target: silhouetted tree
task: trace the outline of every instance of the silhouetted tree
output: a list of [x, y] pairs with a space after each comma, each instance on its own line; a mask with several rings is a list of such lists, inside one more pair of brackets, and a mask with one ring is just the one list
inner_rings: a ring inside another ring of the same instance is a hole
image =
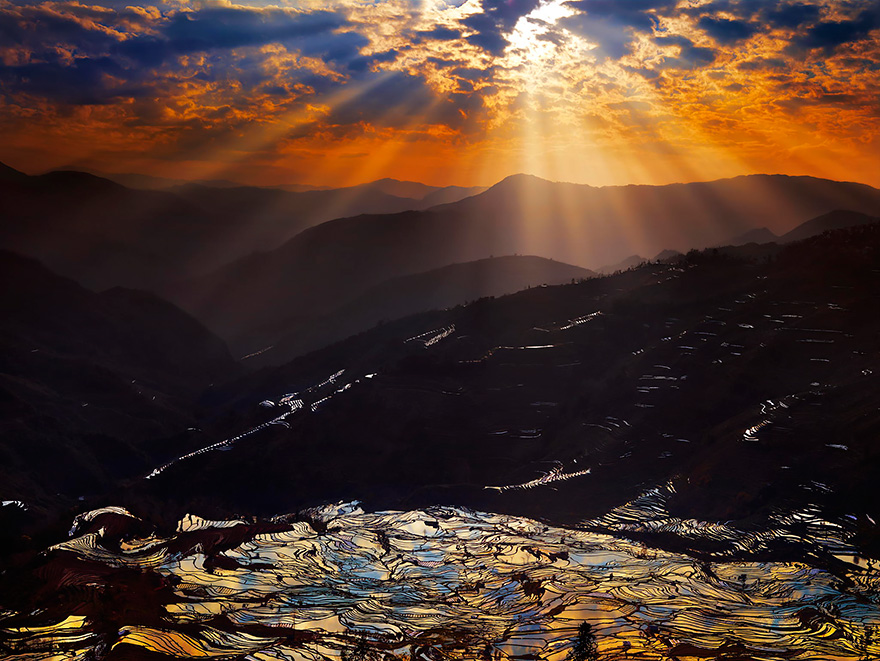
[[378, 657], [373, 651], [364, 637], [360, 637], [354, 649], [344, 649], [341, 654], [341, 661], [376, 661]]
[[582, 622], [578, 628], [578, 634], [574, 645], [568, 657], [573, 661], [599, 661], [598, 648], [595, 637], [590, 624], [586, 622]]

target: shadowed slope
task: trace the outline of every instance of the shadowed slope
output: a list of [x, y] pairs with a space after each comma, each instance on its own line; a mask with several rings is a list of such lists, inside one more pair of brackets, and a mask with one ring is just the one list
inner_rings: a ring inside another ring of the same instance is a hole
[[229, 340], [244, 355], [274, 342], [264, 335], [257, 343], [248, 338], [262, 330], [308, 323], [357, 298], [364, 291], [390, 278], [497, 255], [532, 254], [578, 265], [607, 264], [634, 253], [652, 255], [666, 249], [683, 250], [722, 243], [731, 236], [763, 225], [786, 229], [834, 208], [880, 209], [880, 191], [867, 186], [802, 177], [752, 176], [706, 183], [598, 188], [551, 182], [523, 175], [508, 178], [483, 193], [452, 204], [435, 207], [428, 211], [338, 219], [309, 229], [276, 250], [255, 255], [169, 291], [169, 295]]
[[[79, 171], [57, 171], [38, 176], [28, 176], [4, 165], [0, 169], [0, 246], [36, 257], [54, 269], [92, 287], [130, 286], [158, 290], [172, 283], [208, 272], [257, 250], [272, 250], [304, 229], [331, 219], [365, 212], [388, 213], [428, 206], [434, 202], [395, 196], [385, 189], [443, 194], [457, 199], [469, 193], [469, 189], [439, 189], [408, 182], [385, 181], [345, 189], [290, 192], [281, 189], [235, 186], [223, 181], [214, 186], [194, 184], [163, 190], [131, 189], [105, 178]], [[139, 180], [128, 176], [123, 181]]]
[[254, 358], [256, 364], [277, 364], [288, 361], [296, 356], [332, 343], [381, 323], [419, 312], [450, 307], [485, 297], [509, 294], [533, 286], [562, 284], [596, 276], [592, 271], [542, 258], [530, 256], [508, 256], [452, 265], [423, 273], [390, 279], [365, 292], [353, 301], [317, 320], [281, 337], [272, 348]]
[[68, 498], [99, 491], [120, 478], [142, 470], [178, 444], [166, 446], [159, 440], [183, 433], [196, 419], [195, 401], [212, 382], [228, 379], [240, 373], [222, 341], [178, 308], [150, 293], [118, 288], [97, 294], [49, 271], [33, 260], [0, 250], [0, 278], [5, 284], [0, 300], [0, 406], [1, 500], [13, 496], [41, 504], [60, 496]]
[[[217, 393], [215, 402], [240, 416], [226, 433], [231, 436], [291, 409], [281, 398], [302, 403], [289, 417], [220, 453], [209, 453], [170, 467], [138, 497], [190, 504], [210, 493], [219, 506], [268, 512], [289, 510], [322, 502], [356, 498], [377, 509], [417, 507], [440, 502], [570, 522], [601, 514], [655, 486], [672, 482], [664, 497], [672, 516], [758, 527], [781, 511], [816, 506], [839, 518], [855, 503], [877, 521], [880, 505], [868, 466], [877, 464], [876, 435], [880, 427], [876, 382], [880, 371], [875, 339], [880, 327], [876, 306], [880, 225], [836, 231], [786, 247], [771, 246], [756, 260], [750, 247], [690, 253], [672, 264], [653, 263], [621, 274], [572, 285], [534, 289], [464, 307], [409, 317], [377, 328], [274, 369], [264, 369]], [[694, 549], [718, 549], [710, 537], [699, 536]], [[876, 544], [880, 538], [866, 528], [864, 540]], [[276, 404], [263, 410], [255, 404], [268, 399]]]
[[880, 218], [848, 210], [838, 209], [809, 220], [779, 237], [779, 243], [786, 243], [804, 239], [821, 234], [826, 231], [880, 222]]

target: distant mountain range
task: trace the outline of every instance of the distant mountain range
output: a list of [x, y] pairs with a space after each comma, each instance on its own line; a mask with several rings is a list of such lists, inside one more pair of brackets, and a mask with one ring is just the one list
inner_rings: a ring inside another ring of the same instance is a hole
[[765, 227], [754, 229], [734, 237], [725, 242], [725, 245], [739, 246], [751, 243], [763, 244], [778, 241], [779, 237], [771, 231]]
[[836, 209], [805, 222], [780, 236], [778, 236], [765, 227], [752, 230], [727, 241], [725, 245], [744, 245], [748, 243], [766, 244], [771, 242], [788, 243], [805, 239], [828, 231], [878, 222], [880, 222], [880, 217], [869, 215], [846, 209]]
[[564, 284], [597, 276], [593, 271], [535, 256], [506, 256], [450, 265], [427, 272], [391, 278], [369, 289], [352, 301], [307, 324], [294, 324], [292, 331], [284, 327], [280, 338], [266, 337], [275, 345], [254, 357], [253, 364], [280, 364], [300, 355], [369, 329], [376, 325], [420, 312], [447, 308], [482, 298], [509, 294], [534, 286]]
[[779, 243], [788, 243], [805, 239], [833, 230], [880, 222], [880, 212], [876, 217], [847, 209], [838, 209], [805, 222], [779, 237]]
[[[166, 189], [147, 177], [150, 190], [132, 188], [92, 174], [74, 171], [56, 171], [32, 177], [0, 163], [0, 246], [37, 257], [54, 269], [96, 289], [120, 285], [157, 290], [171, 283], [207, 272], [258, 250], [273, 249], [305, 228], [333, 218], [368, 212], [386, 214], [452, 200], [483, 189], [441, 188], [388, 180], [346, 189], [291, 192], [275, 188], [242, 187], [226, 181], [180, 185]], [[393, 195], [386, 190], [416, 193], [428, 197], [427, 201]], [[133, 184], [140, 180], [132, 174], [121, 179]]]
[[[88, 168], [81, 168], [74, 165], [69, 167], [56, 168], [55, 170], [83, 172], [113, 181], [129, 188], [148, 190], [166, 190], [179, 186], [183, 186], [191, 184], [208, 186], [216, 188], [241, 187], [241, 183], [223, 179], [195, 180], [175, 179], [135, 173], [110, 173]], [[306, 186], [304, 187], [295, 187], [299, 190], [310, 190], [314, 187]]]
[[488, 236], [496, 242], [507, 241], [507, 250], [496, 249], [496, 253], [526, 252], [522, 244], [530, 245], [528, 252], [592, 268], [611, 263], [633, 254], [652, 255], [664, 250], [685, 251], [719, 244], [736, 235], [763, 226], [777, 233], [786, 232], [807, 220], [840, 208], [874, 215], [880, 206], [880, 191], [865, 185], [812, 178], [775, 175], [753, 175], [715, 181], [661, 186], [614, 186], [595, 188], [590, 186], [549, 182], [536, 177], [517, 175], [504, 180], [484, 193], [435, 211], [439, 213], [447, 210], [469, 225], [480, 225], [469, 232], [475, 239]]
[[[286, 357], [367, 328], [378, 321], [424, 309], [424, 305], [451, 306], [479, 296], [507, 293], [528, 285], [558, 282], [564, 269], [591, 267], [605, 273], [631, 268], [645, 254], [675, 260], [683, 251], [706, 246], [793, 240], [832, 228], [868, 221], [880, 212], [880, 191], [864, 185], [802, 177], [758, 175], [709, 182], [660, 186], [595, 187], [552, 182], [525, 175], [510, 176], [489, 189], [433, 186], [389, 179], [342, 189], [290, 192], [283, 189], [237, 186], [225, 181], [179, 185], [161, 190], [137, 190], [91, 174], [64, 170], [31, 177], [3, 165], [0, 170], [0, 247], [34, 256], [56, 271], [95, 289], [122, 286], [151, 289], [176, 302], [225, 338], [239, 356], [277, 345], [260, 360]], [[507, 255], [531, 255], [558, 262], [553, 267], [514, 272], [498, 261], [482, 267], [461, 266], [410, 281], [395, 279]], [[483, 289], [467, 280], [481, 274], [494, 284]], [[145, 180], [154, 187], [165, 181]]]
[[305, 184], [290, 184], [262, 186], [250, 186], [224, 179], [196, 180], [174, 179], [134, 173], [109, 173], [90, 169], [82, 170], [76, 167], [63, 168], [63, 170], [83, 171], [115, 182], [130, 188], [150, 190], [167, 190], [190, 186], [199, 186], [213, 188], [237, 188], [241, 189], [258, 188], [266, 190], [280, 190], [297, 193], [311, 191], [346, 191], [356, 197], [358, 193], [383, 193], [388, 196], [422, 201], [424, 205], [417, 208], [425, 208], [438, 204], [451, 202], [484, 191], [487, 187], [431, 186], [422, 183], [385, 178], [362, 184], [344, 187], [317, 186]]
[[498, 255], [533, 254], [576, 265], [601, 264], [616, 253], [629, 254], [633, 244], [658, 259], [675, 258], [679, 249], [718, 244], [751, 225], [767, 224], [788, 229], [835, 208], [880, 209], [880, 192], [868, 186], [797, 177], [757, 175], [713, 182], [654, 187], [640, 186], [598, 188], [554, 183], [527, 176], [511, 177], [478, 195], [425, 211], [363, 216], [330, 221], [304, 231], [277, 249], [240, 260], [202, 278], [175, 285], [168, 295], [226, 338], [242, 354], [261, 349], [323, 317], [388, 279]]
[[650, 260], [639, 255], [632, 255], [616, 263], [603, 266], [598, 268], [597, 272], [604, 275], [612, 274], [619, 271], [623, 271], [640, 266]]

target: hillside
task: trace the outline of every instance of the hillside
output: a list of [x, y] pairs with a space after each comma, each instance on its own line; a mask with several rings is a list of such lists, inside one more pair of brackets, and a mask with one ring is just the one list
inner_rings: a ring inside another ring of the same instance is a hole
[[257, 254], [196, 280], [176, 285], [166, 294], [222, 335], [242, 354], [259, 350], [274, 342], [263, 334], [256, 343], [249, 338], [267, 329], [305, 325], [360, 296], [365, 290], [396, 277], [503, 254], [531, 254], [581, 266], [611, 263], [615, 255], [648, 254], [719, 244], [738, 232], [766, 225], [786, 230], [823, 213], [847, 205], [855, 209], [880, 208], [880, 191], [867, 186], [800, 177], [755, 176], [713, 182], [662, 186], [593, 187], [554, 183], [527, 176], [511, 177], [478, 195], [422, 212], [362, 216], [331, 221], [303, 232], [276, 250]]
[[485, 297], [509, 294], [534, 286], [562, 284], [596, 276], [592, 271], [534, 256], [506, 256], [453, 265], [423, 273], [393, 278], [368, 290], [354, 300], [325, 316], [280, 337], [270, 349], [256, 356], [248, 364], [280, 364], [307, 352], [330, 344], [383, 323], [420, 312], [451, 307]]
[[616, 263], [603, 266], [596, 270], [597, 272], [603, 274], [612, 274], [619, 271], [623, 271], [640, 266], [650, 260], [639, 255], [632, 255]]
[[[130, 188], [109, 179], [79, 171], [56, 171], [38, 176], [28, 176], [0, 163], [0, 247], [36, 257], [55, 270], [93, 288], [124, 286], [159, 290], [175, 282], [196, 277], [259, 250], [272, 250], [304, 229], [331, 219], [363, 213], [391, 213], [432, 204], [421, 200], [397, 196], [384, 192], [394, 188], [388, 181], [344, 189], [291, 192], [275, 188], [244, 187], [218, 181], [214, 185], [190, 184], [158, 190], [163, 180], [132, 176], [116, 178], [153, 189]], [[425, 187], [398, 181], [399, 189], [457, 199], [469, 193], [469, 189]]]
[[53, 269], [90, 287], [132, 286], [152, 288], [181, 277], [191, 277], [205, 269], [215, 268], [237, 253], [238, 248], [227, 244], [229, 224], [170, 192], [134, 190], [90, 174], [70, 171], [58, 171], [43, 175], [0, 179], [0, 246], [38, 258]]
[[799, 225], [779, 238], [780, 243], [793, 242], [815, 236], [827, 231], [868, 224], [880, 222], [880, 217], [876, 217], [850, 210], [836, 209]]
[[780, 240], [778, 236], [765, 227], [761, 227], [736, 236], [724, 242], [724, 245], [738, 246], [750, 243], [763, 244]]
[[118, 288], [97, 294], [49, 271], [34, 260], [0, 250], [0, 276], [5, 284], [0, 300], [0, 436], [0, 499], [24, 499], [38, 508], [100, 492], [121, 478], [134, 475], [165, 455], [186, 446], [186, 430], [197, 423], [197, 400], [209, 385], [237, 376], [239, 368], [221, 341], [181, 310], [149, 293]]
[[[182, 461], [130, 494], [130, 505], [160, 499], [178, 516], [204, 497], [223, 508], [269, 513], [354, 498], [375, 509], [408, 509], [439, 502], [571, 523], [598, 516], [656, 486], [670, 484], [655, 516], [725, 522], [747, 528], [769, 525], [778, 512], [813, 507], [836, 521], [858, 501], [859, 544], [880, 543], [864, 513], [878, 520], [880, 505], [868, 466], [877, 462], [879, 356], [875, 345], [880, 323], [876, 310], [880, 225], [868, 225], [824, 234], [753, 258], [749, 248], [691, 253], [672, 264], [654, 263], [617, 275], [556, 287], [538, 288], [445, 311], [431, 312], [389, 323], [276, 368], [261, 370], [215, 392], [214, 405], [236, 413], [225, 433], [231, 436], [289, 411], [283, 421], [229, 448]], [[721, 552], [721, 543], [697, 534], [690, 550]], [[531, 483], [554, 472], [579, 476]]]

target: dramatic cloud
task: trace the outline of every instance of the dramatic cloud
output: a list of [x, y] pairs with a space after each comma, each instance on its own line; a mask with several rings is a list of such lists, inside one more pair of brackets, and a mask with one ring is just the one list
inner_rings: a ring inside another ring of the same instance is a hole
[[872, 33], [880, 28], [880, 2], [874, 2], [870, 5], [849, 19], [837, 20], [825, 20], [816, 23], [803, 33], [798, 35], [793, 39], [792, 44], [795, 48], [812, 49], [821, 49], [826, 55], [831, 53], [841, 46], [863, 41], [869, 39]]
[[880, 65], [880, 2], [873, 0], [370, 0], [274, 3], [252, 0], [166, 0], [141, 4], [133, 0], [0, 0], [0, 129], [7, 138], [0, 160], [34, 170], [81, 161], [100, 169], [135, 169], [188, 176], [223, 170], [225, 175], [255, 181], [305, 179], [322, 185], [389, 175], [443, 182], [487, 183], [517, 170], [596, 183], [673, 180], [768, 170], [858, 178], [858, 172], [877, 172]]
[[539, 4], [539, 0], [482, 0], [482, 11], [474, 13], [463, 19], [461, 23], [475, 32], [465, 37], [468, 42], [478, 46], [494, 55], [500, 55], [509, 43], [506, 37], [520, 19], [535, 10]]
[[636, 32], [649, 32], [658, 25], [660, 16], [674, 8], [677, 3], [673, 0], [633, 0], [629, 2], [617, 2], [613, 0], [575, 0], [566, 4], [578, 11], [578, 15], [564, 19], [564, 25], [575, 32], [589, 38], [597, 43], [604, 54], [612, 58], [619, 59], [626, 54]]
[[759, 29], [758, 25], [740, 20], [723, 18], [716, 18], [708, 16], [703, 16], [698, 22], [698, 26], [715, 39], [715, 41], [723, 45], [731, 45], [743, 40], [747, 39], [754, 35]]

